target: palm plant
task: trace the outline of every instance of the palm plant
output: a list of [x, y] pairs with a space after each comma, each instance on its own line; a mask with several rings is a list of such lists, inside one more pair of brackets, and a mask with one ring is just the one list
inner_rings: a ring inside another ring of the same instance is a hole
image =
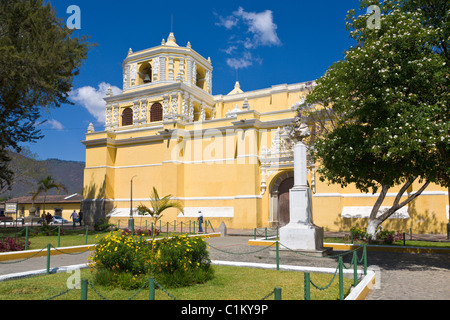
[[32, 200], [34, 201], [39, 195], [44, 194], [43, 209], [44, 214], [45, 212], [45, 206], [47, 193], [52, 189], [57, 189], [59, 195], [61, 190], [67, 192], [66, 188], [63, 184], [55, 182], [53, 178], [49, 176], [38, 182], [38, 187], [36, 192], [33, 192]]
[[[184, 213], [182, 204], [178, 201], [172, 199], [172, 195], [168, 195], [161, 198], [159, 196], [156, 188], [154, 186], [150, 201], [150, 208], [142, 204], [138, 205], [138, 214], [143, 216], [148, 215], [152, 217], [154, 226], [162, 217], [162, 212], [167, 209], [171, 208], [175, 208], [179, 210], [183, 215]], [[153, 245], [155, 238], [155, 232], [152, 232], [152, 252], [153, 250]]]

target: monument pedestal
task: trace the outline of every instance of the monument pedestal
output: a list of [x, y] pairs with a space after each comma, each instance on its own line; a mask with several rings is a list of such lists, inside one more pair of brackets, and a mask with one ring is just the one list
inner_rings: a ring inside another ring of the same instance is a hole
[[306, 152], [306, 146], [301, 142], [297, 142], [294, 146], [294, 186], [290, 191], [290, 195], [289, 199], [290, 205], [290, 223], [280, 229], [280, 251], [295, 251], [307, 254], [322, 256], [330, 254], [333, 248], [323, 248], [323, 229], [313, 224], [312, 213], [312, 192], [307, 183]]
[[280, 243], [282, 244], [279, 248], [280, 253], [287, 253], [292, 252], [293, 256], [297, 253], [302, 253], [315, 256], [325, 256], [332, 253], [332, 248], [323, 248], [323, 228], [311, 224], [309, 225], [301, 223], [291, 223], [280, 229]]

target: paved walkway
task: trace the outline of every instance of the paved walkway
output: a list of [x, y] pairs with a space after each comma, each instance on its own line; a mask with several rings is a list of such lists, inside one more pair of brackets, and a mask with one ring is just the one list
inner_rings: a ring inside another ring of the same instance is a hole
[[[368, 251], [368, 266], [377, 266], [379, 283], [379, 288], [371, 290], [366, 300], [412, 300], [416, 299], [425, 300], [450, 300], [450, 254], [419, 254], [376, 252]], [[251, 232], [232, 230], [231, 235], [226, 237], [211, 238], [207, 240], [210, 245], [210, 259], [215, 260], [239, 261], [265, 263], [276, 263], [275, 252], [269, 248], [257, 246], [249, 246], [248, 241], [252, 236]], [[280, 264], [335, 268], [337, 264], [337, 254], [342, 254], [342, 251], [335, 251], [331, 257], [320, 258], [297, 254], [291, 254], [287, 256], [282, 253], [280, 259]], [[46, 257], [30, 259], [19, 263], [0, 263], [0, 275], [42, 269], [46, 269]], [[70, 254], [51, 257], [51, 268], [82, 264], [86, 263], [90, 254], [87, 252], [82, 254]], [[350, 265], [351, 255], [344, 256], [344, 264]]]

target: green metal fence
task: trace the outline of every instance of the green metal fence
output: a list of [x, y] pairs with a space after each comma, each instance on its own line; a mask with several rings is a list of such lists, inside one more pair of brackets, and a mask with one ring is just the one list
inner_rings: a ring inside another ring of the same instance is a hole
[[[339, 254], [325, 257], [319, 257], [310, 255], [290, 249], [278, 241], [275, 242], [269, 245], [252, 251], [240, 252], [232, 252], [217, 248], [208, 243], [209, 248], [230, 254], [240, 255], [253, 254], [261, 252], [275, 246], [276, 254], [276, 269], [280, 271], [280, 246], [297, 254], [307, 256], [313, 258], [338, 258], [338, 264], [331, 280], [326, 286], [320, 287], [313, 282], [309, 272], [304, 273], [304, 299], [308, 301], [311, 297], [311, 284], [314, 289], [325, 290], [329, 288], [338, 275], [339, 289], [339, 298], [344, 300], [344, 291], [343, 270], [353, 268], [353, 284], [355, 287], [358, 283], [358, 263], [362, 263], [365, 276], [367, 273], [367, 247], [364, 245], [356, 249]], [[69, 254], [71, 255], [82, 254], [90, 250], [89, 248], [82, 252], [73, 253], [65, 252], [59, 248], [60, 240], [60, 228], [58, 225], [58, 248], [49, 244], [44, 248], [38, 251], [30, 257], [21, 260], [10, 262], [0, 262], [0, 264], [18, 263], [33, 258], [45, 250], [47, 251], [47, 260], [46, 273], [50, 274], [51, 270], [50, 266], [51, 262], [51, 248], [57, 251], [61, 254]], [[161, 286], [154, 278], [150, 278], [130, 299], [134, 298], [141, 291], [148, 286], [149, 293], [149, 300], [155, 300], [155, 288], [158, 287], [170, 297], [175, 300], [177, 299]], [[88, 286], [103, 299], [108, 299], [101, 295], [89, 281], [83, 280], [81, 283], [81, 300], [87, 300]], [[275, 289], [261, 299], [267, 299], [273, 295], [275, 300], [281, 300], [281, 288], [273, 288]], [[351, 266], [346, 266], [343, 262], [343, 256], [352, 254]], [[53, 299], [62, 295], [74, 288], [70, 288], [53, 297], [47, 299]], [[28, 229], [25, 227], [25, 235], [28, 241]], [[358, 260], [358, 251], [362, 250], [362, 256]], [[169, 234], [169, 223], [166, 223], [167, 235]], [[87, 244], [88, 228], [86, 228], [86, 242]], [[207, 232], [207, 227], [208, 223], [205, 223], [205, 232]], [[180, 224], [180, 230], [184, 226]], [[195, 231], [195, 221], [193, 225]], [[270, 233], [265, 232], [265, 236]], [[152, 231], [154, 226], [151, 225]]]

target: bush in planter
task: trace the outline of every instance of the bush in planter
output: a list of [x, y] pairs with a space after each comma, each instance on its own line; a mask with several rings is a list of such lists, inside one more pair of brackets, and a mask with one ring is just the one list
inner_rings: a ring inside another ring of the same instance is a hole
[[143, 286], [150, 276], [154, 276], [161, 285], [168, 288], [186, 286], [197, 283], [204, 283], [213, 277], [213, 270], [210, 266], [211, 262], [208, 255], [206, 242], [199, 237], [192, 238], [185, 236], [181, 236], [155, 241], [154, 252], [152, 248], [151, 241], [143, 240], [140, 235], [132, 236], [125, 232], [119, 231], [105, 236], [98, 244], [90, 259], [95, 282], [99, 284], [127, 289], [136, 289]]
[[111, 233], [100, 240], [95, 250], [90, 258], [93, 269], [95, 282], [104, 285], [108, 285], [125, 289], [133, 289], [140, 288], [150, 276], [149, 274], [151, 257], [151, 244], [137, 236], [131, 236], [120, 232]]
[[156, 253], [152, 261], [152, 272], [157, 280], [162, 286], [169, 287], [179, 287], [191, 285], [197, 283], [203, 283], [213, 278], [214, 274], [207, 249], [207, 245], [205, 241], [198, 237], [189, 237], [184, 235], [180, 235], [155, 242]]

